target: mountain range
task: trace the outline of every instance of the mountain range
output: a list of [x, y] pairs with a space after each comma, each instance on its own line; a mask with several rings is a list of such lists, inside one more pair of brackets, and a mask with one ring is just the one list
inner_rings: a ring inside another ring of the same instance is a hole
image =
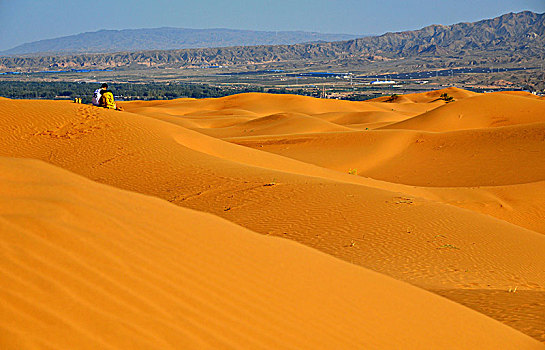
[[272, 45], [285, 45], [312, 42], [324, 42], [348, 40], [356, 38], [358, 36], [346, 34], [328, 34], [300, 31], [260, 31], [225, 29], [194, 29], [163, 27], [164, 28], [112, 30], [103, 30], [26, 43], [0, 53], [4, 55], [53, 54], [100, 53], [106, 53], [126, 51], [161, 50], [239, 46]]
[[437, 57], [457, 60], [465, 64], [508, 63], [545, 60], [545, 15], [526, 11], [518, 13], [509, 13], [496, 18], [472, 23], [461, 23], [447, 26], [443, 25], [432, 25], [419, 30], [393, 33], [336, 42], [280, 45], [238, 46], [233, 47], [172, 50], [163, 50], [58, 56], [53, 55], [37, 57], [0, 57], [0, 69], [21, 70], [39, 68], [51, 69], [62, 68], [162, 67], [179, 68], [206, 65], [239, 65], [292, 62], [299, 64], [306, 62], [334, 62], [340, 67], [350, 64], [362, 65], [369, 61], [433, 57]]

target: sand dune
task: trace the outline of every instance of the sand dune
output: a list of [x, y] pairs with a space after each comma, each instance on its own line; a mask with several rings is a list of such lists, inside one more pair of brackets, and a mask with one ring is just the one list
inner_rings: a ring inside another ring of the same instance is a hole
[[543, 100], [543, 97], [541, 97], [537, 95], [535, 95], [526, 91], [499, 91], [497, 92], [493, 92], [490, 94], [503, 94], [519, 96], [525, 97], [533, 99]]
[[[289, 237], [334, 255], [427, 288], [457, 287], [487, 279], [486, 285], [507, 289], [513, 283], [512, 276], [522, 285], [533, 288], [545, 281], [545, 261], [529, 271], [525, 266], [539, 259], [541, 249], [545, 249], [545, 237], [486, 217], [441, 204], [410, 197], [405, 200], [403, 194], [377, 189], [351, 182], [352, 176], [224, 142], [183, 128], [140, 116], [59, 102], [14, 101], [0, 106], [5, 118], [18, 118], [20, 127], [16, 130], [10, 130], [15, 121], [3, 123], [9, 127], [0, 131], [9, 136], [0, 141], [3, 155], [42, 159], [95, 180], [126, 189], [163, 198], [177, 204], [217, 214], [258, 232]], [[471, 266], [474, 274], [469, 275], [457, 273], [447, 281], [439, 270], [458, 265]], [[419, 226], [433, 214], [436, 219], [418, 230], [418, 235], [407, 235], [407, 229]], [[526, 251], [525, 255], [514, 258], [521, 263], [514, 264], [508, 254], [514, 250]], [[451, 254], [436, 248], [450, 245], [463, 249]], [[357, 249], [346, 249], [351, 241], [366, 241]], [[449, 240], [436, 239], [437, 232]], [[503, 272], [489, 275], [492, 268]], [[48, 108], [51, 115], [38, 114]], [[513, 246], [503, 245], [507, 239]]]
[[249, 93], [216, 99], [181, 99], [159, 103], [155, 102], [133, 102], [122, 105], [130, 112], [152, 117], [220, 138], [238, 137], [252, 135], [278, 135], [320, 132], [349, 131], [356, 129], [372, 129], [404, 120], [430, 110], [443, 104], [427, 105], [414, 104], [408, 105], [400, 104], [366, 103], [343, 101], [321, 100], [302, 96]]
[[221, 138], [228, 137], [233, 137], [251, 135], [271, 135], [294, 134], [299, 134], [321, 132], [330, 132], [353, 131], [354, 129], [332, 123], [316, 118], [302, 114], [294, 113], [279, 113], [240, 122], [238, 124], [221, 128], [193, 128], [193, 129], [212, 136]]
[[429, 131], [445, 131], [487, 128], [523, 124], [545, 122], [545, 100], [532, 99], [522, 96], [506, 94], [486, 94], [454, 102], [410, 119], [383, 127], [385, 129], [405, 129]]
[[397, 96], [393, 99], [389, 96], [380, 97], [369, 101], [374, 102], [384, 102], [405, 103], [409, 102], [418, 103], [429, 103], [438, 102], [445, 103], [440, 100], [442, 94], [446, 94], [451, 97], [455, 100], [461, 100], [478, 95], [478, 94], [473, 92], [461, 89], [454, 87], [450, 87], [444, 89], [436, 90], [420, 93], [416, 93], [404, 95]]
[[405, 95], [401, 95], [393, 94], [395, 95], [388, 96], [384, 96], [376, 98], [369, 100], [369, 102], [387, 102], [399, 104], [408, 103], [412, 103], [414, 102]]
[[[309, 97], [293, 95], [253, 93], [247, 93], [220, 98], [202, 99], [197, 100], [193, 99], [181, 99], [169, 101], [153, 102], [134, 102], [134, 108], [146, 108], [151, 107], [174, 110], [178, 110], [176, 113], [183, 111], [183, 115], [201, 114], [204, 111], [220, 111], [241, 110], [250, 111], [261, 116], [287, 112], [307, 114], [313, 114], [330, 112], [349, 111], [360, 111], [367, 108], [360, 103], [347, 101], [325, 100], [319, 100]], [[133, 102], [126, 104], [131, 107], [132, 111]]]
[[[382, 134], [380, 138], [369, 132], [364, 135], [353, 133], [341, 135], [308, 135], [304, 137], [280, 138], [234, 138], [232, 142], [296, 159], [343, 172], [354, 169], [362, 176], [374, 175], [379, 178], [397, 182], [423, 180], [426, 187], [418, 187], [404, 185], [396, 186], [378, 181], [367, 181], [366, 185], [404, 193], [414, 196], [454, 205], [490, 215], [538, 232], [545, 233], [545, 209], [542, 205], [542, 199], [545, 195], [545, 183], [539, 180], [543, 173], [542, 164], [539, 160], [543, 155], [539, 136], [544, 132], [542, 127], [535, 135], [539, 138], [534, 146], [513, 138], [504, 143], [501, 132], [490, 143], [491, 152], [475, 151], [460, 159], [460, 155], [464, 155], [464, 147], [459, 147], [458, 152], [438, 153], [442, 149], [441, 144], [434, 144], [432, 148], [435, 153], [428, 158], [427, 164], [417, 158], [410, 158], [407, 148], [417, 142], [423, 143], [430, 141], [420, 135], [416, 139], [405, 133], [394, 133], [392, 137]], [[457, 164], [463, 163], [471, 165], [475, 169], [487, 169], [469, 173], [466, 168], [458, 169]], [[504, 183], [517, 182], [525, 178], [529, 181], [518, 184], [496, 185], [484, 185], [498, 182], [502, 178]], [[517, 157], [525, 147], [529, 150], [525, 160]], [[475, 186], [469, 187], [439, 187], [464, 183]], [[450, 164], [448, 160], [457, 157], [459, 162]], [[497, 147], [506, 153], [495, 155]], [[461, 144], [472, 148], [471, 141]], [[524, 169], [528, 174], [521, 174], [519, 169]], [[459, 141], [454, 137], [451, 143]], [[502, 144], [510, 147], [502, 148]], [[420, 167], [412, 166], [419, 163]], [[406, 168], [398, 163], [405, 164]]]
[[[465, 103], [484, 96], [449, 89], [459, 98], [457, 102], [432, 101], [439, 92], [406, 97], [413, 102], [345, 102], [284, 95], [246, 94], [219, 99], [124, 103], [128, 114], [64, 102], [40, 101], [1, 101], [0, 109], [0, 155], [40, 159], [102, 183], [164, 199], [181, 206], [215, 214], [258, 233], [292, 239], [331, 255], [440, 294], [500, 320], [541, 340], [545, 340], [545, 329], [537, 318], [530, 320], [521, 308], [521, 299], [499, 303], [492, 297], [515, 287], [520, 291], [536, 292], [532, 297], [545, 294], [545, 237], [542, 233], [545, 211], [540, 204], [545, 180], [543, 136], [545, 123], [515, 123], [511, 125], [438, 132], [421, 130], [365, 129], [417, 118], [433, 109], [437, 111], [457, 106], [470, 114], [473, 104]], [[519, 96], [493, 95], [531, 103], [541, 101]], [[531, 301], [534, 313], [545, 312], [545, 303]], [[249, 124], [257, 134], [241, 137], [241, 133]], [[360, 176], [348, 175], [349, 169], [356, 169]], [[477, 118], [486, 119], [474, 111]]]
[[333, 123], [343, 125], [363, 124], [367, 123], [390, 122], [394, 122], [406, 119], [406, 116], [402, 115], [398, 112], [384, 111], [368, 111], [364, 112], [349, 112], [345, 113], [341, 112], [333, 112], [316, 115], [314, 116]]
[[493, 129], [466, 130], [443, 133], [437, 133], [403, 130], [371, 131], [346, 134], [318, 134], [305, 137], [293, 136], [289, 137], [245, 138], [230, 139], [235, 143], [252, 147], [340, 171], [347, 171], [352, 168], [357, 170], [360, 175], [386, 181], [416, 186], [449, 187], [469, 187], [519, 184], [545, 180], [545, 161], [545, 145], [543, 137], [545, 130], [545, 123], [537, 123], [530, 126], [523, 125]]
[[414, 189], [418, 196], [466, 208], [478, 212], [484, 213], [532, 230], [538, 232], [545, 234], [545, 209], [542, 203], [545, 196], [545, 183], [542, 181], [525, 184], [502, 186], [484, 186], [476, 188], [423, 188]]
[[2, 312], [0, 318], [2, 349], [89, 349], [270, 348], [357, 349], [364, 348], [399, 349], [437, 348], [542, 349], [542, 345], [528, 337], [483, 315], [411, 286], [340, 261], [290, 241], [261, 236], [213, 216], [177, 207], [157, 199], [106, 187], [40, 162], [2, 158], [0, 162], [0, 227], [3, 258], [0, 263]]

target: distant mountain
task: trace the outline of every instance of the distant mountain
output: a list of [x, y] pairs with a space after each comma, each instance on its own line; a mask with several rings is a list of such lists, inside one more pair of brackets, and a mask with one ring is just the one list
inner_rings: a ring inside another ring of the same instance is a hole
[[133, 51], [162, 50], [240, 46], [271, 45], [285, 45], [312, 42], [326, 42], [348, 40], [358, 36], [345, 34], [327, 34], [299, 31], [259, 31], [224, 29], [188, 29], [163, 27], [165, 28], [145, 29], [110, 30], [104, 30], [27, 43], [2, 52], [0, 54], [9, 55], [45, 54], [49, 53], [62, 54], [93, 53], [107, 53]]
[[380, 36], [360, 38], [346, 41], [288, 45], [191, 49], [162, 51], [147, 51], [84, 55], [28, 57], [0, 57], [0, 69], [19, 70], [42, 68], [74, 68], [173, 67], [178, 68], [205, 65], [239, 65], [290, 62], [300, 65], [306, 62], [334, 62], [339, 69], [350, 64], [364, 66], [368, 61], [414, 58], [422, 59], [437, 57], [445, 60], [434, 60], [438, 62], [452, 60], [462, 64], [488, 64], [536, 61], [545, 59], [545, 14], [538, 14], [531, 12], [509, 13], [496, 18], [472, 23], [461, 23], [447, 26], [439, 25], [432, 25], [419, 30], [384, 34]]
[[432, 25], [419, 30], [386, 34], [379, 36], [352, 40], [339, 45], [355, 51], [366, 51], [396, 56], [407, 56], [424, 53], [441, 55], [450, 53], [457, 54], [464, 54], [478, 51], [497, 52], [510, 51], [520, 53], [524, 52], [531, 53], [543, 52], [545, 47], [545, 15], [526, 11], [518, 13], [509, 13], [493, 19], [488, 19], [472, 23], [461, 23], [447, 26], [443, 25]]

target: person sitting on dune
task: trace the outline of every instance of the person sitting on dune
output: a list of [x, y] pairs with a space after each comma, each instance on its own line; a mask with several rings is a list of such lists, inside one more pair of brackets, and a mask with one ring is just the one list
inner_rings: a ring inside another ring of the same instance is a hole
[[107, 90], [108, 86], [106, 83], [103, 83], [100, 89], [95, 90], [92, 99], [92, 104], [96, 106], [100, 106], [100, 101], [101, 95], [103, 91]]
[[104, 108], [111, 109], [122, 110], [122, 108], [117, 106], [115, 102], [114, 96], [112, 91], [108, 90], [108, 86], [105, 82], [101, 87], [101, 88], [96, 90], [93, 97], [93, 104]]

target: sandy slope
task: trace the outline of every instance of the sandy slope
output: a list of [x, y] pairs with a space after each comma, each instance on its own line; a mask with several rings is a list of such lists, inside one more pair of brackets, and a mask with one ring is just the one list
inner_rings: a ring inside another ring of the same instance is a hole
[[499, 186], [484, 186], [476, 188], [417, 188], [412, 191], [406, 187], [404, 190], [415, 195], [437, 201], [447, 203], [489, 215], [504, 220], [540, 233], [545, 234], [545, 209], [543, 205], [543, 198], [545, 198], [545, 181], [535, 182], [517, 185]]
[[[338, 124], [361, 129], [378, 127], [415, 116], [416, 121], [422, 112], [435, 113], [436, 119], [427, 120], [448, 129], [474, 129], [456, 133], [436, 134], [399, 131], [395, 133], [361, 134], [320, 134], [267, 136], [230, 139], [235, 142], [268, 151], [344, 172], [356, 168], [361, 175], [373, 176], [383, 180], [436, 187], [414, 187], [367, 180], [366, 185], [401, 192], [405, 194], [465, 208], [501, 219], [538, 232], [545, 233], [545, 208], [542, 204], [545, 186], [541, 180], [543, 173], [543, 125], [524, 125], [542, 121], [543, 108], [532, 101], [528, 103], [519, 97], [542, 100], [531, 94], [516, 92], [481, 95], [454, 88], [397, 97], [394, 103], [365, 102], [367, 111], [349, 112], [338, 111], [312, 115]], [[513, 302], [507, 311], [505, 299], [501, 304], [486, 298], [489, 292], [459, 293], [455, 289], [449, 296], [498, 318], [520, 328], [535, 327], [529, 333], [545, 341], [545, 328], [539, 318], [529, 321], [519, 302]], [[445, 92], [457, 101], [447, 104], [437, 99]], [[457, 112], [472, 118], [459, 122]], [[456, 118], [436, 113], [440, 110], [455, 114]], [[486, 130], [501, 124], [514, 126], [500, 129]], [[186, 110], [173, 108], [180, 117]], [[240, 107], [251, 113], [251, 109], [241, 102]], [[545, 313], [543, 302], [536, 313]], [[499, 119], [488, 111], [494, 111], [504, 117]], [[293, 105], [283, 105], [287, 112]], [[175, 117], [170, 121], [187, 119]], [[518, 320], [526, 320], [523, 327]], [[426, 129], [427, 125], [422, 124], [420, 129]], [[205, 129], [194, 129], [206, 133]], [[498, 317], [503, 311], [504, 317]]]
[[[397, 187], [398, 191], [467, 208], [503, 219], [521, 226], [545, 233], [545, 210], [540, 203], [545, 190], [542, 178], [545, 171], [543, 138], [545, 117], [541, 100], [532, 94], [517, 92], [506, 92], [483, 95], [468, 93], [463, 101], [450, 103], [445, 106], [395, 125], [414, 123], [416, 129], [429, 129], [430, 124], [441, 125], [445, 129], [474, 129], [451, 133], [434, 133], [415, 131], [399, 131], [340, 134], [316, 134], [300, 136], [230, 138], [234, 142], [344, 172], [355, 168], [360, 175], [397, 183], [436, 187], [432, 188]], [[408, 95], [403, 97], [428, 103], [422, 96], [436, 97], [445, 92], [456, 95], [448, 89], [429, 93]], [[500, 127], [494, 121], [500, 113], [504, 116], [502, 124], [508, 124], [513, 127]], [[464, 113], [471, 117], [463, 121], [459, 120], [458, 116]], [[463, 95], [458, 88], [458, 98], [462, 99]], [[381, 187], [392, 188], [388, 185]]]
[[412, 103], [427, 103], [440, 102], [441, 95], [446, 94], [451, 97], [455, 100], [461, 100], [465, 99], [469, 97], [477, 96], [478, 94], [473, 92], [461, 89], [454, 87], [447, 88], [420, 93], [416, 93], [404, 95], [400, 95], [392, 99], [391, 96], [386, 96], [377, 98], [369, 101], [373, 102], [377, 102]]
[[414, 104], [387, 104], [370, 102], [365, 103], [316, 99], [302, 96], [250, 93], [216, 99], [183, 99], [161, 102], [132, 102], [123, 105], [127, 111], [148, 116], [192, 129], [208, 135], [221, 138], [254, 135], [277, 135], [340, 131], [350, 131], [356, 129], [371, 129], [404, 120], [443, 105], [444, 101], [428, 105]]
[[489, 94], [481, 95], [454, 102], [407, 120], [385, 126], [384, 129], [405, 129], [429, 131], [446, 131], [498, 127], [512, 125], [545, 122], [545, 100], [531, 99], [524, 96], [504, 94]]
[[539, 160], [545, 159], [545, 122], [527, 125], [436, 133], [407, 130], [387, 130], [345, 133], [279, 136], [274, 136], [255, 138], [230, 138], [232, 142], [344, 172], [350, 169], [357, 169], [360, 175], [391, 182], [417, 186], [440, 187], [466, 187], [508, 185], [533, 182], [545, 180], [545, 162]]
[[468, 348], [495, 349], [543, 349], [543, 345], [524, 335], [476, 312], [414, 287], [341, 261], [290, 241], [261, 236], [214, 216], [177, 207], [157, 199], [104, 186], [37, 161], [0, 158], [0, 243], [2, 247], [0, 290], [0, 344], [3, 349], [190, 349], [251, 348], [292, 349], [371, 348], [390, 349]]
[[[378, 137], [370, 131], [363, 135], [359, 133], [297, 136], [290, 137], [242, 138], [229, 139], [234, 143], [277, 154], [343, 172], [355, 169], [359, 175], [369, 176], [386, 181], [425, 186], [419, 187], [368, 181], [367, 185], [405, 193], [410, 195], [450, 204], [487, 214], [532, 230], [545, 233], [545, 210], [542, 199], [545, 195], [544, 168], [545, 147], [542, 138], [545, 131], [545, 125], [540, 124], [527, 128], [489, 132], [478, 131], [449, 134], [431, 134], [394, 132], [390, 135], [383, 133]], [[473, 146], [478, 139], [481, 143], [479, 149]], [[461, 169], [458, 164], [467, 164]]]
[[[323, 121], [333, 125], [362, 128], [364, 124], [396, 122], [445, 105], [443, 101], [410, 102], [400, 103], [326, 101], [292, 96], [271, 96], [259, 94], [247, 94], [220, 99], [129, 103], [124, 106], [135, 114], [115, 112], [61, 102], [29, 101], [1, 101], [0, 106], [0, 133], [7, 136], [0, 140], [0, 154], [9, 156], [39, 158], [100, 182], [166, 199], [176, 204], [213, 213], [260, 233], [290, 238], [338, 257], [428, 289], [485, 312], [542, 340], [545, 330], [539, 319], [527, 320], [519, 300], [499, 303], [477, 296], [505, 292], [511, 288], [545, 294], [545, 262], [542, 257], [545, 246], [545, 236], [516, 225], [527, 219], [536, 224], [523, 226], [530, 229], [539, 228], [543, 212], [538, 200], [542, 189], [542, 162], [535, 162], [543, 156], [542, 126], [521, 124], [497, 128], [435, 133], [415, 130], [339, 131], [312, 132], [306, 126], [298, 129], [300, 120]], [[228, 130], [276, 113], [285, 113], [297, 116], [281, 127], [271, 126], [263, 135], [235, 139], [257, 149], [243, 147], [201, 134], [216, 132], [223, 138], [240, 135]], [[360, 174], [369, 171], [384, 182], [346, 174], [356, 165]], [[533, 309], [545, 312], [545, 302], [538, 302]], [[412, 182], [432, 187], [417, 187], [401, 184]], [[499, 155], [497, 142], [507, 152]], [[456, 293], [464, 290], [474, 290], [476, 294]], [[460, 209], [447, 204], [468, 208], [473, 211]], [[437, 165], [448, 166], [443, 172]]]
[[[289, 237], [342, 258], [428, 288], [454, 288], [464, 286], [487, 287], [507, 289], [514, 283], [526, 288], [535, 289], [545, 285], [545, 262], [539, 258], [545, 246], [545, 236], [477, 214], [441, 204], [351, 182], [355, 177], [232, 144], [166, 123], [139, 116], [61, 102], [11, 101], [0, 106], [3, 118], [1, 134], [9, 135], [0, 141], [3, 155], [42, 159], [95, 180], [122, 188], [163, 198], [180, 205], [214, 213], [258, 232]], [[512, 258], [512, 253], [518, 251], [525, 253]], [[457, 270], [445, 276], [444, 271]]]
[[534, 99], [543, 100], [544, 98], [525, 91], [497, 91], [499, 92], [494, 92], [490, 94], [504, 94], [520, 96], [529, 98]]

